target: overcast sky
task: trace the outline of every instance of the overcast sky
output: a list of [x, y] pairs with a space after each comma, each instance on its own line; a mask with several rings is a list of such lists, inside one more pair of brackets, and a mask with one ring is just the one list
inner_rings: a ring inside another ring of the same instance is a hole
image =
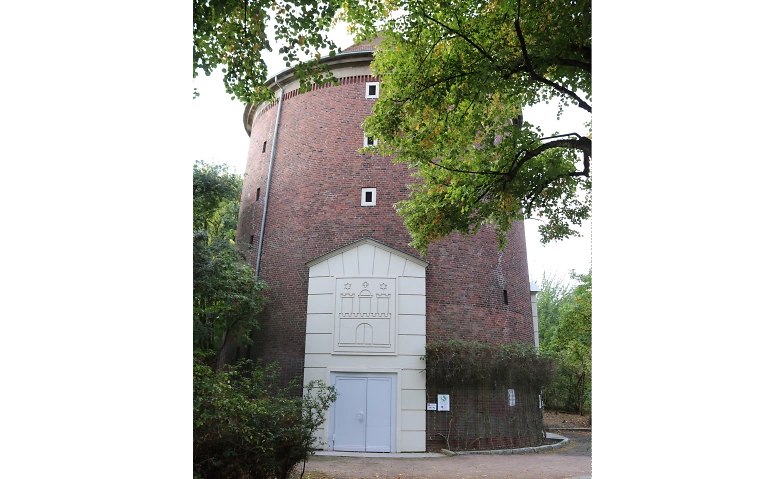
[[[221, 75], [219, 71], [208, 77], [200, 76], [193, 81], [201, 96], [193, 100], [192, 130], [194, 149], [189, 163], [199, 160], [215, 163], [226, 163], [238, 173], [243, 174], [247, 158], [249, 139], [242, 125], [243, 104], [238, 101], [232, 101], [223, 86]], [[534, 220], [526, 220], [526, 229], [529, 271], [530, 278], [540, 284], [543, 273], [569, 280], [569, 271], [573, 269], [578, 273], [587, 273], [591, 265], [591, 236], [590, 221], [579, 230], [583, 236], [542, 246], [537, 229], [539, 222]], [[557, 131], [562, 133], [572, 131], [585, 132], [583, 125], [590, 115], [577, 108], [567, 109], [560, 120], [556, 120], [553, 108], [549, 105], [525, 110], [524, 116], [527, 121], [541, 125], [546, 135]], [[265, 58], [271, 76], [286, 68], [284, 63], [270, 52], [266, 52]], [[345, 48], [353, 43], [348, 35], [335, 36], [338, 46]]]

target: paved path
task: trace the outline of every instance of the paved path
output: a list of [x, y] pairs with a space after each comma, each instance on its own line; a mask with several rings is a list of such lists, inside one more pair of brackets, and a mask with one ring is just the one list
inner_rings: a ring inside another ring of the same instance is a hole
[[306, 466], [306, 476], [311, 479], [330, 478], [374, 479], [500, 479], [504, 478], [525, 479], [544, 479], [585, 478], [590, 477], [591, 471], [590, 433], [560, 432], [571, 440], [568, 445], [548, 452], [510, 455], [470, 455], [405, 458], [315, 456], [309, 460]]

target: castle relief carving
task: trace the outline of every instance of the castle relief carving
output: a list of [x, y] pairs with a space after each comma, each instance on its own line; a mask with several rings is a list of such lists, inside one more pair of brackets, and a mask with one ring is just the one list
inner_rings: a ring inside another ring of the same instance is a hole
[[360, 352], [394, 352], [395, 278], [337, 278], [336, 284], [335, 327], [335, 352], [345, 351]]

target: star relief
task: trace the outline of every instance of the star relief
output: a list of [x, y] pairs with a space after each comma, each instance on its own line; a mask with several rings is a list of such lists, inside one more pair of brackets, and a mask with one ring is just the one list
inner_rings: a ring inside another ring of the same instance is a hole
[[364, 288], [367, 288], [369, 284], [368, 282], [364, 282], [363, 285]]
[[349, 290], [351, 289], [351, 283], [345, 283], [344, 288], [344, 289]]
[[380, 289], [385, 290], [387, 288], [387, 284], [386, 283], [383, 283], [380, 285]]

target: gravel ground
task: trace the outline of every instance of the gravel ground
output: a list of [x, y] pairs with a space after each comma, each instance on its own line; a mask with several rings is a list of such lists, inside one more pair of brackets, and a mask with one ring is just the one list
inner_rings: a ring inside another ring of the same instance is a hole
[[503, 478], [550, 479], [589, 477], [591, 473], [591, 453], [590, 449], [591, 433], [587, 431], [557, 431], [557, 433], [569, 438], [570, 442], [567, 446], [548, 452], [511, 455], [461, 455], [452, 457], [420, 458], [358, 458], [315, 456], [307, 462], [305, 476], [309, 479], [393, 479], [499, 479]]

